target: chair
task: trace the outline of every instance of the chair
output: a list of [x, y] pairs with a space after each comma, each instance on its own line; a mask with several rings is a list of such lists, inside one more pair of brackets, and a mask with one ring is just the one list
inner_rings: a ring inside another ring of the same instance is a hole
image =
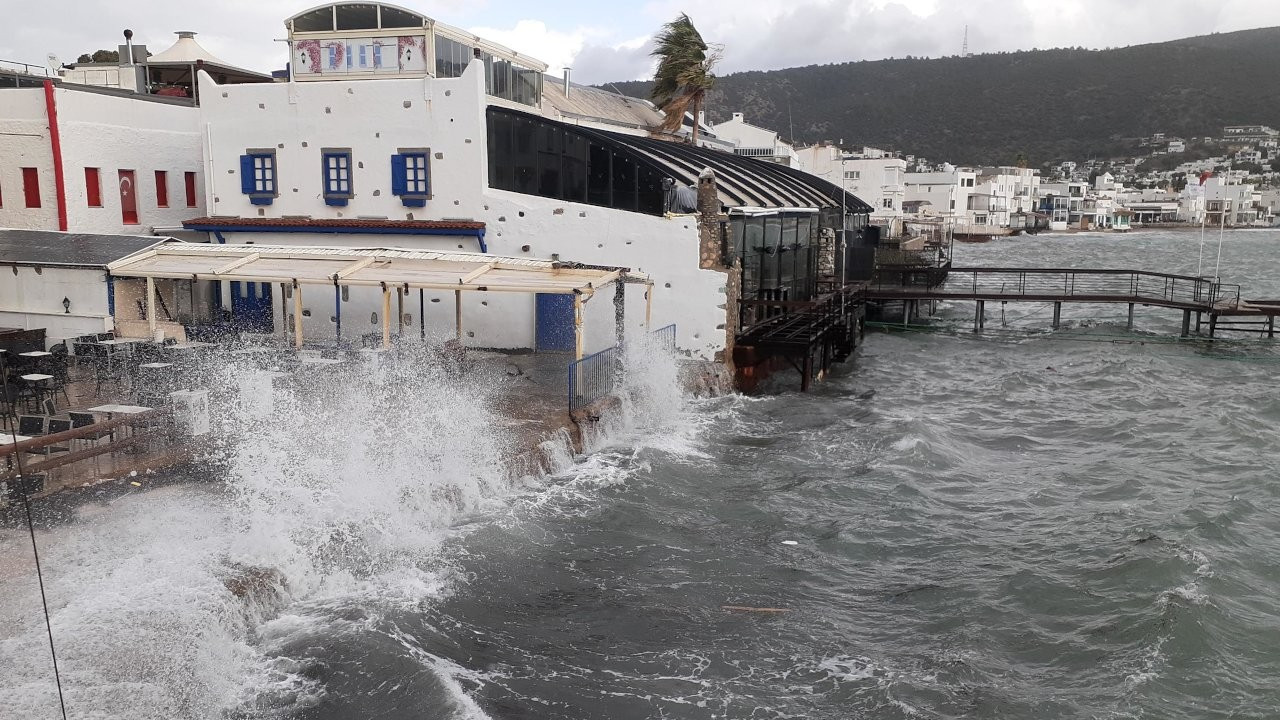
[[95, 335], [97, 341], [110, 340], [114, 340], [115, 338], [114, 332], [106, 332], [102, 333], [99, 333]]
[[[47, 430], [49, 435], [70, 431], [73, 424], [70, 419], [65, 419], [49, 418], [47, 425]], [[48, 445], [44, 447], [44, 453], [47, 459], [52, 453], [57, 452], [67, 453], [71, 452], [71, 447], [69, 445]]]
[[[92, 413], [82, 412], [68, 412], [72, 429], [88, 428], [96, 423], [96, 418]], [[113, 430], [88, 431], [71, 442], [89, 443], [96, 446], [101, 439], [113, 437]], [[99, 456], [94, 455], [95, 473], [98, 469]]]
[[38, 415], [19, 415], [18, 422], [17, 434], [30, 437], [36, 437], [45, 435], [46, 417]]

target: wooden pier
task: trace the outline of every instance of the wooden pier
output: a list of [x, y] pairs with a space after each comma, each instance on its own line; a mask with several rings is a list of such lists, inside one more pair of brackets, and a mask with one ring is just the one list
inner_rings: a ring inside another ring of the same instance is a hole
[[936, 300], [970, 300], [975, 302], [974, 330], [981, 331], [985, 324], [985, 304], [989, 301], [1054, 303], [1053, 328], [1059, 327], [1062, 303], [1095, 303], [1128, 304], [1128, 328], [1132, 328], [1135, 308], [1139, 305], [1177, 309], [1183, 312], [1181, 335], [1190, 338], [1193, 326], [1198, 333], [1207, 322], [1209, 338], [1225, 331], [1257, 332], [1274, 338], [1275, 317], [1280, 314], [1280, 301], [1241, 301], [1239, 286], [1208, 278], [1126, 269], [1059, 269], [982, 267], [962, 268], [952, 267], [947, 270], [945, 280], [939, 281], [935, 274], [906, 269], [899, 271], [880, 270], [866, 289], [866, 300], [876, 302], [902, 301], [904, 317], [910, 317], [917, 302]]
[[774, 370], [789, 364], [801, 374], [801, 391], [807, 391], [813, 381], [823, 378], [835, 362], [842, 362], [853, 352], [864, 330], [866, 283], [837, 284], [827, 282], [829, 290], [812, 301], [740, 300], [742, 317], [747, 320], [745, 329], [737, 336], [733, 355], [738, 389], [750, 392]]

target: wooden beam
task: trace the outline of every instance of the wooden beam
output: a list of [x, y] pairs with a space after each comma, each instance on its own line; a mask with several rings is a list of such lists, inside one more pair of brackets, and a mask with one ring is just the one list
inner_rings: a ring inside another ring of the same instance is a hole
[[339, 270], [335, 275], [337, 280], [341, 280], [374, 263], [378, 259], [376, 255], [367, 257], [352, 263]]
[[261, 258], [260, 253], [250, 253], [231, 262], [226, 265], [216, 269], [213, 272], [214, 275], [219, 276], [226, 274], [233, 270], [242, 266], [253, 262]]
[[467, 284], [469, 283], [493, 269], [497, 266], [497, 261], [491, 262], [473, 270], [461, 278], [460, 279], [460, 284]]
[[140, 254], [134, 255], [112, 262], [107, 265], [107, 270], [116, 275], [115, 270], [152, 258], [158, 254], [157, 249], [151, 249]]
[[575, 344], [575, 358], [580, 361], [584, 355], [583, 311], [582, 300], [582, 295], [574, 295], [574, 322]]
[[646, 298], [645, 320], [645, 325], [646, 331], [651, 330], [652, 302], [652, 296], [654, 285], [651, 281], [646, 283], [645, 300]]
[[390, 348], [391, 342], [390, 319], [391, 309], [390, 288], [384, 284], [382, 290], [383, 295], [382, 310], [382, 325], [383, 339], [382, 344], [384, 349]]
[[455, 323], [456, 339], [461, 341], [462, 337], [462, 321], [461, 290], [455, 290]]
[[302, 290], [300, 285], [295, 282], [293, 286], [294, 308], [294, 347], [300, 349], [303, 345], [303, 319]]
[[150, 335], [150, 339], [154, 339], [156, 328], [155, 305], [155, 280], [151, 277], [146, 277], [146, 290], [147, 296], [146, 307], [148, 326]]

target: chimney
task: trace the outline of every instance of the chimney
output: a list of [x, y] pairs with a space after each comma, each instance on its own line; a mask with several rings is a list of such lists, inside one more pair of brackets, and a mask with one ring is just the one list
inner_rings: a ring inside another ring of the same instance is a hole
[[732, 114], [732, 120], [741, 122], [744, 121], [744, 114], [740, 112], [736, 112]]
[[123, 34], [126, 42], [127, 60], [124, 64], [131, 66], [134, 64], [134, 56], [132, 39], [133, 35], [133, 31], [130, 29], [124, 29]]
[[564, 94], [566, 98], [569, 98], [571, 90], [571, 67], [564, 67], [563, 71], [564, 85]]

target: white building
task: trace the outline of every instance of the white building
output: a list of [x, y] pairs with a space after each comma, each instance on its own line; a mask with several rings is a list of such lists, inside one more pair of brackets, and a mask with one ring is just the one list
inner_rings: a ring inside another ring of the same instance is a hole
[[948, 166], [940, 171], [917, 173], [907, 173], [905, 177], [905, 201], [908, 213], [920, 217], [938, 217], [950, 219], [957, 227], [973, 224], [973, 215], [970, 211], [970, 198], [977, 190], [977, 174], [975, 170]]
[[205, 195], [201, 172], [201, 135], [197, 110], [189, 100], [83, 86], [46, 80], [41, 87], [0, 87], [0, 227], [100, 233], [147, 234], [155, 230], [180, 228], [182, 221], [204, 213]]
[[[734, 339], [737, 302], [732, 292], [720, 225], [710, 232], [701, 224], [746, 209], [761, 221], [766, 245], [775, 221], [787, 247], [730, 245], [728, 255], [744, 256], [744, 284], [781, 299], [806, 299], [813, 291], [812, 259], [823, 219], [846, 203], [850, 214], [865, 214], [867, 207], [855, 197], [843, 202], [838, 186], [775, 164], [647, 137], [626, 127], [611, 128], [599, 112], [571, 110], [574, 99], [597, 103], [570, 84], [568, 102], [548, 103], [540, 62], [401, 9], [363, 3], [339, 3], [308, 11], [287, 21], [294, 58], [292, 83], [221, 85], [199, 72], [200, 121], [206, 132], [205, 173], [210, 183], [207, 217], [189, 219], [184, 225], [226, 243], [324, 245], [478, 251], [497, 255], [631, 268], [655, 279], [651, 327], [677, 324], [677, 346], [702, 359], [722, 357]], [[566, 326], [572, 334], [573, 308], [556, 298], [466, 292], [462, 311], [471, 329], [464, 342], [484, 347], [562, 350]], [[346, 335], [354, 337], [379, 328], [382, 292], [354, 287], [336, 297], [308, 298], [302, 321], [307, 338], [334, 337], [338, 302]], [[261, 314], [268, 328], [291, 311], [279, 287], [227, 285], [221, 295], [236, 314]], [[452, 334], [454, 293], [427, 291], [411, 322], [424, 323], [431, 334]], [[606, 301], [587, 305], [587, 352], [613, 344], [613, 307]], [[715, 171], [710, 213], [696, 214], [687, 199], [705, 167]], [[628, 286], [625, 319], [632, 332], [645, 325], [643, 287]], [[364, 20], [356, 30], [338, 22], [349, 10]], [[780, 248], [788, 259], [807, 259], [803, 265], [778, 266]]]
[[836, 183], [872, 206], [871, 221], [893, 234], [899, 233], [906, 193], [907, 162], [867, 147], [859, 154], [844, 153], [840, 148], [829, 144], [819, 144], [795, 150], [798, 169]]
[[781, 140], [777, 132], [753, 125], [745, 121], [743, 112], [734, 112], [730, 120], [711, 126], [717, 138], [733, 143], [737, 154], [795, 167], [797, 163], [796, 152], [791, 145]]

